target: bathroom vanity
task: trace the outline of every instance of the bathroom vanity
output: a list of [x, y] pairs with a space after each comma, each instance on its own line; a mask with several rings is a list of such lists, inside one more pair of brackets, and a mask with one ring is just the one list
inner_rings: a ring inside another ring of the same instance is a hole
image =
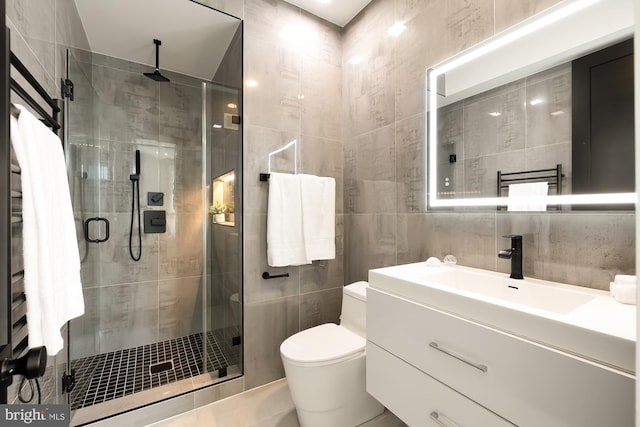
[[534, 279], [515, 280], [502, 273], [457, 266], [429, 267], [424, 262], [370, 270], [367, 309], [367, 391], [410, 426], [632, 426], [634, 422], [635, 342], [635, 307], [617, 303], [607, 292]]

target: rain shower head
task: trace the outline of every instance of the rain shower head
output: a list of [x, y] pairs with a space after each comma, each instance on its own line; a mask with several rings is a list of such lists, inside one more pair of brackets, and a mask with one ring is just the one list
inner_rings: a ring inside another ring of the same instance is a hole
[[162, 43], [159, 39], [154, 39], [153, 41], [156, 47], [156, 66], [154, 72], [150, 73], [144, 73], [144, 75], [156, 81], [161, 82], [170, 82], [170, 79], [162, 75], [159, 69], [159, 47]]
[[162, 75], [158, 68], [154, 72], [148, 73], [144, 73], [144, 75], [156, 81], [161, 82], [170, 82], [170, 79]]

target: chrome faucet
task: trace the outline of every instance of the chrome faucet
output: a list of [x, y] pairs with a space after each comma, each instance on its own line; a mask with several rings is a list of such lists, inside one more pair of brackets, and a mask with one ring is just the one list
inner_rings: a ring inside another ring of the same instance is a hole
[[517, 279], [523, 279], [522, 270], [522, 235], [510, 235], [502, 237], [511, 238], [511, 249], [506, 249], [500, 250], [497, 257], [504, 259], [511, 259], [511, 271], [510, 278]]

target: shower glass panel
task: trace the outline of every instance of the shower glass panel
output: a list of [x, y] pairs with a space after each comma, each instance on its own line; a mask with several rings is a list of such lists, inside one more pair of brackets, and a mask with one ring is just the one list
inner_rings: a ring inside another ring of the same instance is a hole
[[[92, 52], [75, 49], [67, 53], [67, 76], [74, 84], [74, 101], [67, 101], [66, 137], [68, 170], [79, 244], [86, 313], [69, 325], [68, 358], [76, 383], [68, 395], [72, 411], [71, 425], [79, 425], [242, 376], [242, 182], [241, 67], [241, 29], [238, 21], [234, 38], [213, 78], [217, 83], [204, 82], [201, 78], [163, 70], [171, 82], [157, 82], [144, 76], [149, 66]], [[136, 151], [140, 159], [139, 178], [141, 225], [131, 207], [135, 200], [131, 176], [136, 170]], [[166, 231], [150, 233], [144, 217], [163, 214]], [[224, 220], [213, 224], [214, 182], [224, 209]], [[130, 239], [134, 255], [142, 254], [138, 262], [130, 255]], [[140, 244], [137, 235], [139, 226], [142, 230]]]
[[[216, 364], [223, 367], [223, 374], [240, 374], [242, 367], [242, 285], [242, 258], [236, 255], [242, 252], [242, 215], [237, 214], [242, 211], [242, 135], [240, 123], [241, 91], [237, 88], [207, 82], [203, 87], [204, 108], [206, 112], [204, 131], [206, 135], [206, 147], [202, 147], [205, 153], [206, 165], [203, 186], [205, 190], [206, 209], [209, 213], [209, 219], [206, 223], [207, 280], [209, 293], [207, 304], [211, 309], [206, 310], [206, 324], [207, 336], [216, 346], [211, 346], [215, 352], [211, 359]], [[211, 212], [214, 206], [220, 208], [222, 213], [215, 214]]]

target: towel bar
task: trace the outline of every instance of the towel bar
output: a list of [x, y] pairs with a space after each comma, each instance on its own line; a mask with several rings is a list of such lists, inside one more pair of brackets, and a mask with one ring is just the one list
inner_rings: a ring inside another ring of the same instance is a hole
[[287, 273], [276, 275], [270, 275], [270, 273], [265, 271], [265, 272], [262, 273], [262, 278], [266, 280], [271, 279], [286, 277], [290, 277], [289, 273]]

